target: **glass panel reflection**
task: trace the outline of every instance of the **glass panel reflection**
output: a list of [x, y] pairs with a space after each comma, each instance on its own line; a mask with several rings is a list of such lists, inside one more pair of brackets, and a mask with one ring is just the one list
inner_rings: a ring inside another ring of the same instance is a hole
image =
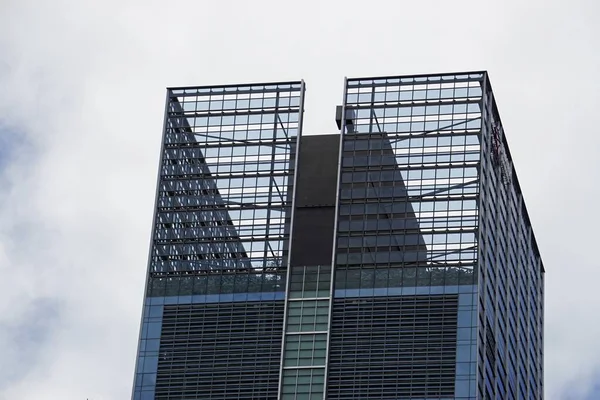
[[160, 174], [156, 221], [150, 267], [150, 296], [251, 292], [283, 290], [282, 282], [287, 260], [296, 145], [300, 121], [300, 100], [303, 87], [300, 82], [273, 85], [175, 89], [170, 91]]
[[[390, 286], [417, 286], [471, 284], [476, 282], [474, 273], [478, 249], [477, 241], [481, 121], [482, 75], [447, 77], [426, 77], [422, 82], [415, 78], [404, 82], [399, 79], [349, 80], [346, 97], [343, 139], [337, 254], [336, 289], [368, 288]], [[343, 273], [343, 269], [360, 269], [363, 273]]]

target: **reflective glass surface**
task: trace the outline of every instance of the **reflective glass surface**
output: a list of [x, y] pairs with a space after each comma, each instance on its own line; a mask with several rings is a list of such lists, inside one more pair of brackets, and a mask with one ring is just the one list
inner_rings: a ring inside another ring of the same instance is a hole
[[355, 79], [347, 82], [343, 139], [336, 269], [336, 289], [365, 287], [416, 286], [473, 284], [478, 248], [477, 240], [481, 117], [482, 74], [460, 76], [433, 76], [422, 78]]
[[482, 145], [480, 223], [480, 266], [479, 327], [481, 342], [479, 350], [478, 390], [480, 398], [516, 399], [520, 398], [543, 399], [543, 268], [517, 177], [513, 166], [504, 131], [489, 83], [486, 80], [484, 103], [484, 131]]
[[[282, 343], [286, 269], [289, 251], [291, 215], [297, 144], [300, 130], [304, 87], [302, 81], [259, 85], [183, 88], [168, 89], [168, 94], [147, 287], [133, 399], [177, 399], [188, 398], [235, 399], [274, 398], [278, 395]], [[298, 328], [320, 323], [320, 315], [309, 316], [309, 309]]]
[[[544, 270], [487, 73], [475, 73], [347, 79], [341, 116], [340, 162], [318, 163], [314, 160], [336, 156], [337, 141], [322, 153], [305, 141], [299, 158], [304, 90], [303, 82], [207, 87], [173, 88], [168, 90], [151, 250], [133, 394], [133, 399], [270, 399], [351, 400], [446, 399], [543, 399], [543, 324]], [[297, 211], [304, 208], [329, 208], [330, 225]], [[321, 261], [305, 262], [298, 254], [316, 254]], [[326, 187], [333, 188], [327, 196], [314, 196], [310, 191], [323, 192]], [[318, 172], [332, 178], [311, 181]], [[337, 175], [339, 186], [335, 197], [333, 180]], [[294, 253], [290, 248], [293, 224]]]
[[343, 400], [370, 398], [386, 399], [415, 398], [474, 399], [476, 394], [477, 336], [477, 286], [480, 165], [481, 146], [483, 74], [404, 77], [348, 80], [343, 111], [342, 144], [335, 271], [335, 287], [332, 320], [327, 398]]
[[202, 88], [171, 89], [169, 97], [159, 184], [156, 221], [150, 267], [150, 296], [254, 292], [283, 291], [282, 280], [289, 250], [289, 232], [296, 147], [300, 118], [301, 82], [269, 85]]

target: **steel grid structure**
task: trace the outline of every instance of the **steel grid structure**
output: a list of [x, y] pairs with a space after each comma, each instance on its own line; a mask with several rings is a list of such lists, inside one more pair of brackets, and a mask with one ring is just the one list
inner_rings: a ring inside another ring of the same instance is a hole
[[486, 71], [347, 79], [337, 117], [341, 135], [301, 136], [305, 86], [303, 81], [168, 89], [163, 144], [133, 399], [230, 399], [325, 400], [543, 398], [543, 291], [544, 269]]
[[543, 352], [544, 268], [521, 190], [489, 79], [486, 73], [484, 82], [482, 150], [480, 194], [480, 221], [479, 238], [481, 244], [479, 255], [479, 306], [478, 316], [480, 337], [478, 348], [478, 395], [482, 398], [496, 397], [509, 399], [526, 398], [543, 399]]
[[[342, 133], [334, 296], [328, 366], [327, 399], [400, 398], [543, 398], [542, 350], [543, 269], [486, 72], [451, 74], [351, 79], [347, 81], [340, 121]], [[354, 322], [351, 310], [355, 303], [372, 310], [376, 303], [380, 314], [386, 315], [378, 326], [394, 326], [395, 302], [416, 295], [421, 302], [431, 303], [437, 295], [451, 296], [458, 293], [458, 308], [433, 311], [412, 329], [383, 333], [361, 336], [363, 331], [349, 328]], [[394, 349], [403, 336], [411, 337], [424, 330], [431, 332], [426, 345], [413, 347], [412, 356], [405, 360]], [[455, 324], [430, 326], [437, 318], [456, 314]], [[388, 343], [382, 349], [375, 343]], [[354, 359], [343, 354], [358, 354]], [[349, 379], [358, 375], [366, 379]], [[454, 357], [454, 365], [446, 363]]]
[[[304, 83], [300, 81], [253, 85], [174, 88], [168, 90], [162, 153], [158, 182], [153, 234], [149, 260], [148, 276], [133, 399], [231, 398], [247, 392], [248, 398], [267, 398], [278, 389], [267, 384], [259, 391], [247, 390], [248, 382], [257, 382], [267, 376], [267, 381], [278, 381], [279, 363], [255, 361], [253, 370], [246, 363], [231, 365], [219, 375], [219, 360], [231, 356], [227, 348], [213, 349], [209, 356], [198, 358], [198, 353], [205, 354], [204, 341], [223, 338], [240, 343], [240, 353], [254, 354], [257, 333], [268, 331], [266, 349], [278, 361], [280, 353], [282, 326], [271, 318], [283, 318], [284, 308], [283, 300], [289, 248], [296, 149], [301, 123]], [[252, 303], [269, 309], [252, 323], [249, 316], [242, 329], [230, 324], [203, 325], [204, 318], [232, 318], [236, 310], [247, 309]], [[231, 302], [245, 302], [232, 308]]]
[[[469, 356], [477, 344], [475, 295], [477, 278], [480, 140], [482, 121], [481, 109], [483, 73], [460, 75], [435, 75], [419, 77], [360, 78], [347, 80], [340, 122], [342, 133], [335, 266], [335, 277], [327, 388], [327, 399], [467, 398], [474, 395], [476, 360]], [[364, 334], [362, 329], [345, 329], [356, 324], [370, 326]], [[397, 313], [400, 304], [402, 317]]]

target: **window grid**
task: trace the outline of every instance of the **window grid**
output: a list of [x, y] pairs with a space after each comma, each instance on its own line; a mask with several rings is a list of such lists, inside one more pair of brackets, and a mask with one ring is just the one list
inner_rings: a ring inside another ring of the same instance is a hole
[[479, 352], [479, 395], [486, 393], [496, 397], [513, 399], [520, 398], [543, 399], [543, 351], [541, 337], [543, 322], [541, 311], [543, 307], [543, 270], [520, 189], [513, 171], [506, 171], [507, 165], [512, 168], [510, 161], [498, 162], [498, 154], [508, 157], [506, 141], [492, 92], [487, 87], [484, 104], [484, 139], [482, 149], [482, 162], [489, 166], [482, 174], [482, 186], [487, 187], [482, 192], [481, 205], [487, 211], [481, 215], [482, 236], [487, 238], [482, 243], [482, 258], [480, 263], [483, 294], [480, 298], [480, 308], [485, 308], [485, 316], [480, 318], [480, 328], [483, 332], [482, 341], [483, 350]]
[[331, 278], [331, 266], [325, 265], [317, 266], [291, 266], [286, 318], [286, 331], [282, 367], [281, 399], [297, 399], [322, 400], [324, 396], [328, 333], [330, 321], [329, 313], [331, 298], [330, 292]]
[[291, 299], [300, 298], [306, 298], [329, 297], [330, 293], [331, 275], [331, 266], [326, 265], [324, 266], [292, 266], [291, 269], [289, 295]]
[[[299, 82], [265, 85], [170, 89], [169, 94], [158, 193], [157, 210], [150, 267], [150, 296], [178, 295], [179, 291], [189, 294], [235, 293], [257, 290], [265, 291], [282, 290], [287, 258], [296, 147], [299, 126], [303, 85]], [[258, 284], [271, 287], [257, 289]]]
[[282, 394], [281, 399], [284, 400], [323, 400], [323, 394], [325, 378], [324, 375], [324, 368], [306, 368], [304, 369], [285, 369], [283, 376]]
[[156, 399], [191, 399], [206, 398], [223, 400], [232, 398], [249, 400], [258, 398], [273, 399], [277, 398], [284, 302], [261, 302], [173, 305], [165, 305], [161, 334], [159, 356], [156, 380]]
[[343, 139], [336, 261], [336, 289], [471, 284], [475, 282], [478, 247], [477, 236], [479, 213], [478, 207], [482, 112], [481, 108], [483, 74], [471, 74], [458, 76], [364, 79], [348, 80], [347, 85]]
[[453, 397], [456, 369], [458, 299], [457, 295], [428, 295], [430, 296], [369, 297], [334, 299], [331, 333], [327, 398], [333, 400], [354, 399], [443, 398]]
[[[366, 311], [363, 318], [374, 312], [382, 321], [358, 324], [348, 310], [352, 297], [335, 298], [331, 334], [328, 385], [328, 398], [337, 399], [437, 397], [471, 399], [476, 397], [476, 309], [471, 305], [458, 314], [452, 311], [452, 292], [457, 285], [476, 293], [479, 240], [479, 203], [480, 189], [483, 74], [348, 80], [342, 132], [342, 143], [335, 280], [336, 296], [347, 296], [351, 293], [362, 293], [351, 305], [373, 302], [401, 301], [394, 297], [374, 297], [374, 290], [346, 291], [352, 289], [412, 288], [418, 293], [420, 287], [436, 287], [437, 296], [446, 296], [447, 311], [411, 303], [410, 290], [406, 292], [401, 321], [410, 324], [410, 315], [419, 315], [413, 321], [415, 326], [400, 329], [413, 339], [399, 355], [390, 356], [390, 366], [378, 358], [386, 351], [376, 346], [398, 347], [389, 344], [396, 336], [385, 330], [396, 323], [392, 306]], [[443, 356], [429, 356], [420, 365], [418, 359], [432, 350], [429, 345], [438, 351], [443, 348]], [[358, 329], [368, 335], [358, 345], [353, 333]], [[356, 346], [357, 360], [349, 362], [349, 346]], [[444, 313], [448, 319], [442, 324], [433, 321]], [[353, 362], [361, 367], [355, 370], [346, 370]], [[426, 304], [428, 296], [417, 296]]]
[[183, 88], [168, 89], [165, 121], [147, 289], [147, 304], [164, 304], [164, 319], [148, 315], [155, 306], [147, 306], [144, 312], [134, 394], [135, 399], [257, 398], [274, 399], [278, 396], [283, 323], [284, 301], [274, 302], [270, 300], [284, 297], [297, 140], [300, 134], [302, 102], [304, 87], [302, 81], [261, 85]]
[[313, 300], [291, 301], [288, 304], [287, 327], [287, 332], [302, 332], [327, 331], [329, 320], [329, 299], [324, 300]]

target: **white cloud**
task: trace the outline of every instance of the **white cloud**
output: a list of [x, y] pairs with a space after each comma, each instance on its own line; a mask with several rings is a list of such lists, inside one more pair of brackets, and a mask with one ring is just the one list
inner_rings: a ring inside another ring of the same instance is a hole
[[0, 272], [4, 281], [0, 306], [0, 371], [11, 371], [0, 376], [0, 399], [124, 399], [130, 394], [149, 238], [166, 86], [305, 79], [308, 87], [305, 133], [334, 131], [334, 106], [341, 101], [343, 76], [369, 76], [482, 69], [489, 70], [547, 270], [546, 337], [546, 387], [548, 399], [581, 398], [593, 387], [593, 374], [600, 369], [600, 349], [594, 344], [600, 333], [600, 323], [594, 319], [600, 300], [595, 294], [598, 264], [592, 252], [598, 219], [595, 207], [598, 136], [594, 115], [600, 104], [598, 79], [600, 29], [594, 18], [600, 10], [595, 1], [549, 2], [506, 2], [494, 7], [477, 1], [433, 2], [306, 2], [88, 1], [44, 1], [4, 0], [0, 5], [0, 134], [18, 134], [0, 181]]

